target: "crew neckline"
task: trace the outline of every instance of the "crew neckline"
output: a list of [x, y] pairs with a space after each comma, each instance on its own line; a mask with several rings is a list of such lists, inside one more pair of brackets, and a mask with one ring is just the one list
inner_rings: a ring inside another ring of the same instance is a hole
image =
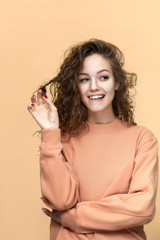
[[91, 133], [103, 133], [114, 130], [114, 129], [118, 129], [117, 128], [121, 122], [121, 121], [117, 116], [114, 121], [109, 123], [104, 123], [100, 124], [96, 123], [93, 123], [89, 121], [87, 121], [87, 123], [89, 127]]

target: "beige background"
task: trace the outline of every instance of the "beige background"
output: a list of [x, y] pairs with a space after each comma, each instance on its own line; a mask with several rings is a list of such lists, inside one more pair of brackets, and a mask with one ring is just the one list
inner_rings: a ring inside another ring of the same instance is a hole
[[[99, 38], [113, 43], [119, 47], [125, 55], [126, 63], [126, 69], [137, 73], [138, 79], [136, 101], [137, 108], [135, 113], [138, 124], [148, 127], [160, 140], [159, 121], [159, 102], [160, 80], [159, 75], [160, 63], [159, 59], [160, 51], [160, 30], [159, 26], [160, 20], [160, 4], [159, 0], [136, 0], [132, 1], [124, 0], [49, 0], [2, 0], [0, 4], [1, 58], [0, 56], [1, 76], [1, 125], [1, 134], [0, 189], [1, 193], [0, 200], [0, 239], [27, 240], [40, 240], [49, 239], [49, 219], [41, 210], [42, 204], [40, 199], [41, 195], [40, 191], [39, 170], [39, 154], [37, 151], [41, 140], [37, 137], [32, 137], [32, 135], [39, 127], [27, 110], [27, 105], [30, 104], [30, 98], [33, 92], [40, 84], [49, 79], [56, 74], [56, 71], [63, 59], [63, 53], [70, 46], [80, 41], [87, 40], [93, 37]], [[157, 211], [155, 219], [149, 224], [144, 226], [149, 240], [160, 240], [160, 206], [158, 203], [160, 195], [160, 191], [158, 189], [157, 204]]]

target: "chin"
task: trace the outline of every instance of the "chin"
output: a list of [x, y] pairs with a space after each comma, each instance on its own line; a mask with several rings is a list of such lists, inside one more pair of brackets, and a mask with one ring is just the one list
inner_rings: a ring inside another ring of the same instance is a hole
[[88, 111], [92, 112], [96, 112], [94, 113], [98, 112], [97, 113], [106, 111], [107, 110], [107, 106], [106, 108], [102, 108], [90, 109], [88, 107]]

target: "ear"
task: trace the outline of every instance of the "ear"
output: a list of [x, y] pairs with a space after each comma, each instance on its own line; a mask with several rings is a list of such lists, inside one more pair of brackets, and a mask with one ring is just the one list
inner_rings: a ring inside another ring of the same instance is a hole
[[119, 86], [119, 83], [116, 82], [115, 85], [115, 90], [118, 90]]

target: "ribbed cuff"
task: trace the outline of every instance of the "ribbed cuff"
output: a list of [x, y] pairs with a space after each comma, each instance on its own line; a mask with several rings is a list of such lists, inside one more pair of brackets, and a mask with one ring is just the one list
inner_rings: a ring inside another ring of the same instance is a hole
[[61, 142], [61, 132], [60, 128], [56, 128], [58, 129], [42, 129], [41, 134], [41, 143], [52, 145], [54, 145]]
[[66, 227], [74, 231], [75, 233], [76, 231], [76, 219], [77, 221], [76, 216], [76, 208], [71, 208], [73, 209], [70, 209], [61, 213], [61, 218], [62, 226]]

